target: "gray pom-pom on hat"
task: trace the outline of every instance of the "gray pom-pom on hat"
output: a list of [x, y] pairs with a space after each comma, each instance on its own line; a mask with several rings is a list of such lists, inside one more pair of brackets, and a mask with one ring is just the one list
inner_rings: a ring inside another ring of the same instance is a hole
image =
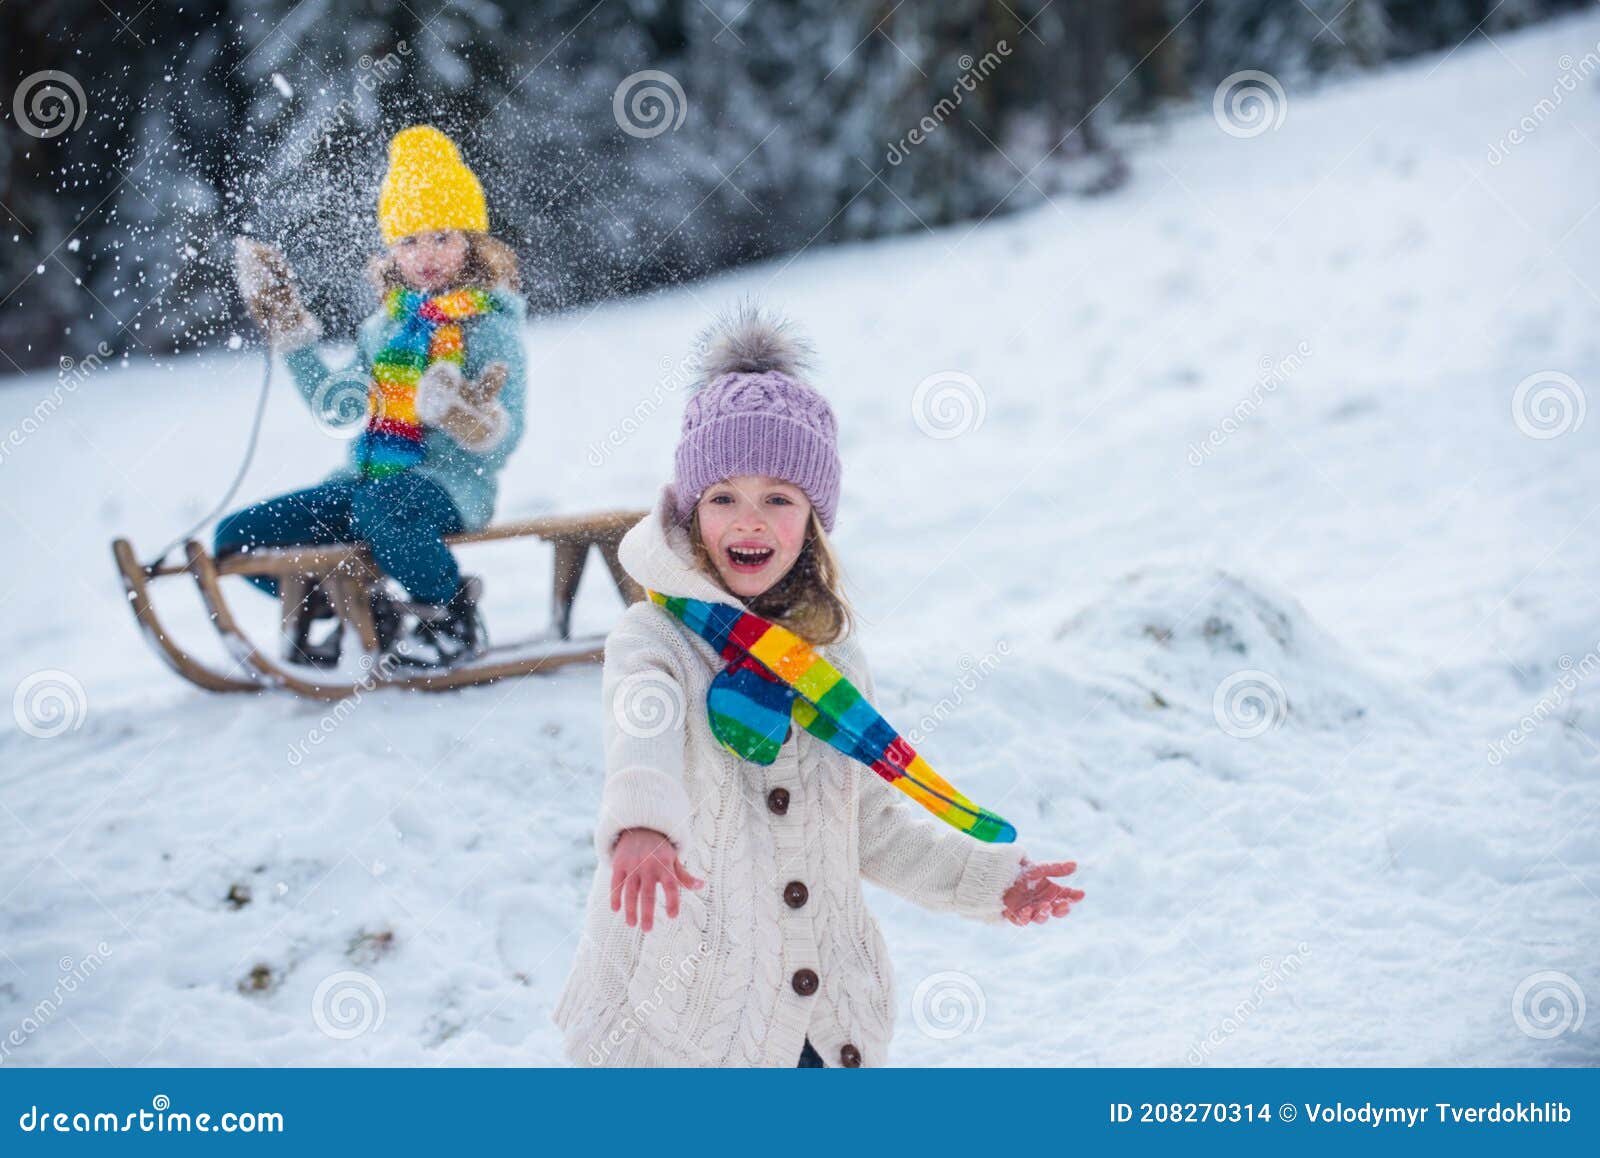
[[749, 475], [779, 478], [806, 492], [824, 528], [831, 532], [838, 501], [841, 468], [837, 453], [837, 419], [825, 398], [799, 377], [810, 360], [811, 349], [786, 320], [746, 301], [701, 334], [698, 387], [688, 400], [675, 459], [677, 517], [686, 522], [704, 489], [730, 478]]
[[812, 350], [808, 342], [796, 333], [793, 326], [786, 318], [766, 310], [753, 301], [746, 300], [719, 318], [701, 334], [697, 344], [700, 349], [697, 386], [702, 387], [730, 373], [755, 374], [774, 372], [799, 380], [811, 361]]

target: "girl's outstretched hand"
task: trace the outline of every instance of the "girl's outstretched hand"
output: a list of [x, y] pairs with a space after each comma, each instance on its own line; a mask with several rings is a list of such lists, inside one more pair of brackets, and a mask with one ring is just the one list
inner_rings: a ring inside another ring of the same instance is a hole
[[1025, 857], [1021, 861], [1018, 877], [1003, 895], [1004, 917], [1015, 925], [1024, 926], [1067, 915], [1072, 904], [1084, 899], [1085, 892], [1052, 882], [1049, 877], [1069, 875], [1076, 870], [1076, 863], [1069, 861], [1034, 864]]
[[307, 346], [321, 337], [321, 325], [305, 308], [296, 290], [292, 269], [282, 251], [275, 246], [241, 235], [235, 239], [234, 255], [236, 283], [250, 313], [275, 350], [288, 351]]
[[660, 885], [664, 894], [666, 917], [676, 918], [679, 911], [679, 886], [700, 889], [706, 882], [691, 875], [684, 867], [672, 843], [664, 834], [648, 828], [631, 828], [621, 834], [612, 851], [613, 872], [610, 890], [610, 907], [613, 912], [622, 910], [629, 927], [638, 925], [647, 933], [653, 928], [656, 885]]

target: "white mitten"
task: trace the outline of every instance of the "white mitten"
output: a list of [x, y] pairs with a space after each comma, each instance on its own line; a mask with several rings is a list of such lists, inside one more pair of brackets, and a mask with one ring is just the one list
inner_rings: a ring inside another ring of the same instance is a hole
[[440, 362], [430, 366], [419, 380], [415, 402], [418, 416], [424, 424], [442, 429], [463, 448], [476, 453], [488, 453], [503, 441], [509, 430], [509, 415], [497, 397], [505, 382], [509, 370], [501, 363], [491, 363], [476, 381], [467, 380], [455, 363]]
[[266, 335], [272, 348], [282, 352], [297, 350], [315, 342], [323, 335], [319, 321], [305, 309], [294, 286], [292, 271], [284, 255], [274, 246], [245, 237], [239, 237], [235, 239], [234, 256], [236, 284], [253, 318]]

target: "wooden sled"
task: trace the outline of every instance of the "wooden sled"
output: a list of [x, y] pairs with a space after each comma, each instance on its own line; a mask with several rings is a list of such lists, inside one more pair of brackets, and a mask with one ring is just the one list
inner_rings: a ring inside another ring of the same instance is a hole
[[[554, 546], [554, 573], [550, 627], [542, 637], [516, 645], [492, 646], [471, 662], [446, 669], [418, 669], [380, 655], [369, 600], [370, 590], [384, 579], [364, 547], [354, 544], [259, 549], [215, 559], [197, 542], [189, 541], [183, 563], [142, 564], [126, 538], [111, 545], [130, 605], [147, 641], [174, 672], [208, 692], [258, 692], [279, 689], [330, 702], [378, 687], [439, 691], [550, 671], [570, 664], [599, 661], [604, 651], [601, 637], [573, 638], [570, 630], [573, 605], [591, 547], [597, 549], [623, 599], [631, 604], [645, 594], [622, 569], [616, 553], [621, 538], [646, 511], [614, 511], [592, 515], [527, 519], [445, 538], [454, 547], [519, 538], [536, 538]], [[328, 590], [347, 640], [354, 638], [361, 650], [358, 676], [285, 663], [259, 648], [240, 627], [222, 591], [220, 580], [224, 575], [269, 576], [277, 580], [284, 624], [315, 583]], [[178, 644], [161, 621], [150, 592], [156, 581], [183, 576], [192, 581], [232, 663], [225, 671], [206, 663]]]

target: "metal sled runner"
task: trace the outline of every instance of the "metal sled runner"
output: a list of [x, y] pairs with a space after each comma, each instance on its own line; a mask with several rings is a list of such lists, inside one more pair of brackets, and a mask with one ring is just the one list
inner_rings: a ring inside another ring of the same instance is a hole
[[[623, 534], [644, 515], [645, 511], [615, 511], [591, 515], [527, 519], [445, 539], [453, 547], [529, 537], [551, 544], [555, 552], [551, 625], [545, 636], [521, 644], [491, 647], [471, 662], [444, 669], [419, 669], [386, 662], [379, 654], [377, 633], [370, 609], [369, 592], [383, 577], [362, 545], [354, 544], [260, 549], [215, 559], [197, 542], [189, 540], [183, 563], [142, 564], [126, 538], [111, 544], [130, 605], [145, 636], [159, 656], [179, 675], [208, 692], [256, 692], [277, 689], [320, 700], [337, 700], [376, 687], [440, 691], [553, 670], [570, 664], [599, 661], [604, 651], [600, 637], [571, 638], [572, 607], [591, 547], [599, 552], [624, 602], [635, 602], [645, 595], [620, 566], [616, 551]], [[267, 576], [276, 580], [285, 624], [313, 584], [330, 592], [342, 630], [361, 644], [361, 670], [357, 678], [279, 661], [255, 645], [240, 627], [221, 590], [221, 576]], [[161, 621], [150, 593], [159, 580], [190, 578], [233, 663], [226, 672], [204, 662], [179, 645]]]

